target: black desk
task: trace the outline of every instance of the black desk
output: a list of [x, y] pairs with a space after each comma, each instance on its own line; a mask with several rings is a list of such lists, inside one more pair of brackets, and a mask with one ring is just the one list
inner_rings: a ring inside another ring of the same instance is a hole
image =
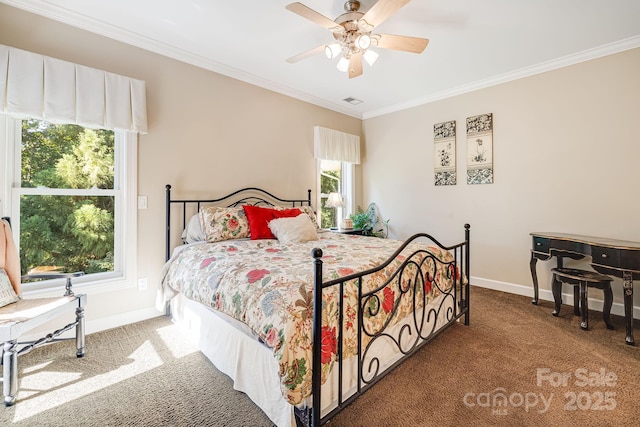
[[640, 280], [640, 242], [636, 242], [561, 233], [538, 232], [529, 234], [533, 237], [530, 265], [534, 288], [534, 295], [533, 304], [538, 304], [538, 282], [536, 270], [537, 260], [547, 260], [556, 255], [558, 268], [563, 268], [563, 258], [581, 259], [587, 256], [592, 257], [591, 265], [597, 272], [622, 278], [624, 290], [624, 304], [626, 327], [626, 343], [634, 346], [633, 327], [633, 279]]

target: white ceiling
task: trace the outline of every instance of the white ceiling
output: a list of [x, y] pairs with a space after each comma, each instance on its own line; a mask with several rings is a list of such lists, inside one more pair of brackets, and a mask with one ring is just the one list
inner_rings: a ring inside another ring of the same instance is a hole
[[[329, 31], [285, 9], [291, 0], [0, 0], [4, 3], [300, 99], [360, 118], [368, 118], [548, 70], [640, 46], [640, 0], [414, 0], [377, 27], [374, 32], [429, 38], [431, 42], [422, 54], [377, 49], [381, 56], [373, 67], [364, 64], [364, 75], [353, 79], [335, 69], [336, 60], [330, 61], [320, 54], [294, 64], [286, 63], [287, 58], [333, 40]], [[304, 0], [303, 4], [332, 19], [343, 13], [344, 0]], [[377, 0], [361, 0], [361, 12], [366, 12]], [[341, 100], [349, 96], [364, 102], [354, 106]]]

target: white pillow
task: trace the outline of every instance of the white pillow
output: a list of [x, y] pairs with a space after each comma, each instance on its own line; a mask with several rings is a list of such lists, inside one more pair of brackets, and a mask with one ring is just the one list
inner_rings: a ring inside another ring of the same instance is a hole
[[187, 244], [207, 240], [201, 224], [200, 214], [194, 214], [190, 219], [185, 229], [182, 234], [183, 242]]
[[279, 242], [286, 243], [300, 243], [309, 241], [318, 240], [316, 229], [308, 215], [303, 214], [290, 218], [281, 218], [275, 219], [269, 222], [268, 225], [270, 229]]

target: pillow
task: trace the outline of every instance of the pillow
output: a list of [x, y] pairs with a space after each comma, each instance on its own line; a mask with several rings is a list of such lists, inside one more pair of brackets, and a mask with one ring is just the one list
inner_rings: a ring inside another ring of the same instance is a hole
[[190, 219], [185, 229], [182, 234], [182, 238], [183, 242], [187, 244], [206, 240], [206, 236], [202, 227], [200, 215], [195, 213]]
[[4, 269], [0, 269], [0, 307], [3, 307], [7, 305], [15, 302], [19, 300], [19, 298], [15, 292], [7, 274]]
[[320, 229], [320, 227], [317, 221], [317, 217], [316, 214], [311, 206], [302, 206], [298, 208], [308, 215], [312, 223], [316, 229]]
[[307, 215], [301, 215], [291, 218], [281, 218], [272, 220], [269, 224], [269, 228], [277, 238], [279, 242], [286, 243], [300, 243], [309, 241], [318, 240], [316, 229], [310, 219]]
[[249, 237], [249, 225], [244, 210], [240, 207], [206, 207], [200, 210], [200, 216], [201, 226], [204, 232], [205, 237], [207, 242], [214, 242], [232, 239], [246, 238]]
[[297, 208], [288, 209], [282, 208], [268, 208], [250, 205], [244, 205], [243, 208], [249, 224], [250, 236], [252, 240], [263, 239], [275, 239], [275, 238], [268, 226], [269, 222], [277, 218], [284, 218], [295, 217], [302, 214], [301, 210]]

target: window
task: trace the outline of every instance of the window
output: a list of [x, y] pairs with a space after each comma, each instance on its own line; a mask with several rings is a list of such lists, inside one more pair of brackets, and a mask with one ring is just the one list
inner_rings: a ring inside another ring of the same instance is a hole
[[[11, 217], [14, 236], [19, 249], [22, 275], [32, 270], [84, 271], [86, 275], [74, 282], [78, 285], [108, 281], [113, 282], [134, 276], [135, 244], [135, 195], [136, 135], [128, 132], [86, 128], [71, 124], [54, 124], [35, 119], [17, 119], [0, 115], [0, 154], [4, 157], [5, 173], [2, 178], [2, 215]], [[61, 286], [60, 282], [45, 281], [23, 285], [25, 291]]]
[[[324, 160], [318, 160], [319, 180], [319, 198], [318, 202], [320, 217], [320, 226], [324, 228], [339, 227], [343, 219], [353, 212], [353, 165], [347, 162]], [[334, 208], [325, 206], [330, 193], [341, 193], [343, 200], [343, 207]]]
[[[317, 160], [318, 179], [317, 184], [318, 203], [320, 214], [320, 221], [321, 227], [326, 228], [340, 226], [343, 219], [353, 213], [355, 189], [354, 182], [354, 164], [360, 164], [360, 140], [358, 136], [319, 126], [314, 126], [314, 156]], [[343, 200], [342, 207], [335, 208], [325, 206], [331, 192], [339, 192]]]

